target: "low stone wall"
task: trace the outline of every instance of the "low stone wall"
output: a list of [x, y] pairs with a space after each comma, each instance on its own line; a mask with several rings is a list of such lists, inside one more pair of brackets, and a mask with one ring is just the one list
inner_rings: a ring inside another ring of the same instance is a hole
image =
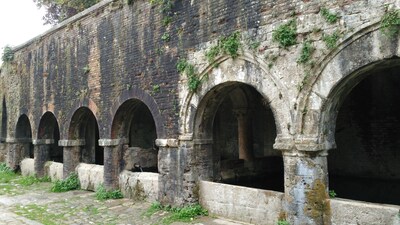
[[277, 224], [278, 218], [282, 209], [282, 203], [284, 194], [279, 192], [243, 187], [205, 181], [201, 181], [199, 193], [200, 197], [200, 204], [212, 214], [240, 221], [256, 224], [269, 224], [273, 225]]
[[32, 158], [26, 158], [22, 160], [20, 164], [21, 174], [24, 176], [31, 176], [35, 175], [34, 166], [34, 159]]
[[123, 194], [126, 198], [130, 198], [136, 200], [145, 200], [151, 202], [157, 201], [158, 195], [158, 179], [159, 173], [137, 172], [132, 172], [125, 170], [119, 175], [119, 181], [120, 189]]
[[50, 178], [52, 181], [61, 180], [63, 179], [63, 164], [61, 163], [51, 161], [47, 161], [45, 165], [45, 175], [50, 177]]
[[380, 204], [376, 204], [372, 203], [356, 201], [344, 199], [331, 199], [331, 204], [332, 218], [331, 216], [332, 225], [350, 225], [354, 224], [373, 225], [379, 225], [383, 224], [388, 225], [400, 225], [400, 206]]
[[81, 163], [76, 167], [76, 171], [78, 175], [80, 181], [81, 187], [81, 189], [95, 191], [98, 186], [104, 183], [104, 168], [102, 165], [98, 165]]

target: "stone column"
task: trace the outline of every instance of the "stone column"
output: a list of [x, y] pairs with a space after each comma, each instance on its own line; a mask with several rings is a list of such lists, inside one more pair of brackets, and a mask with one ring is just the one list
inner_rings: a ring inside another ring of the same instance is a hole
[[121, 172], [122, 152], [123, 145], [126, 143], [125, 139], [99, 139], [99, 146], [104, 146], [104, 185], [107, 190], [117, 190], [119, 187], [119, 173]]
[[156, 144], [159, 148], [158, 156], [159, 184], [159, 193], [158, 198], [161, 204], [166, 205], [182, 206], [185, 202], [183, 196], [183, 175], [185, 168], [185, 159], [186, 161], [185, 151], [179, 148], [179, 143], [177, 139], [157, 139]]
[[279, 139], [273, 147], [281, 149], [284, 163], [284, 172], [285, 194], [283, 209], [285, 217], [292, 225], [301, 225], [305, 224], [310, 225], [329, 225], [331, 216], [329, 195], [328, 194], [328, 183], [327, 150], [323, 150], [322, 146], [315, 143], [301, 143], [296, 141], [296, 144], [282, 143]]
[[249, 117], [249, 112], [251, 112], [247, 109], [236, 109], [235, 108], [234, 113], [238, 121], [238, 133], [239, 155], [239, 159], [242, 159], [246, 161], [249, 161], [254, 159], [252, 141], [252, 129]]
[[36, 139], [38, 140], [33, 140], [34, 150], [34, 168], [36, 176], [41, 177], [45, 176], [45, 164], [49, 159], [49, 153], [51, 146], [54, 142], [54, 139]]
[[71, 173], [75, 172], [75, 168], [77, 167], [80, 161], [80, 152], [81, 148], [85, 145], [85, 140], [83, 139], [78, 139], [76, 140], [59, 140], [58, 144], [60, 145], [58, 146], [63, 146], [63, 177], [64, 179], [68, 177]]
[[19, 167], [20, 163], [24, 158], [29, 157], [29, 146], [32, 140], [29, 138], [7, 138], [6, 141], [8, 146], [7, 155], [7, 166], [16, 171]]

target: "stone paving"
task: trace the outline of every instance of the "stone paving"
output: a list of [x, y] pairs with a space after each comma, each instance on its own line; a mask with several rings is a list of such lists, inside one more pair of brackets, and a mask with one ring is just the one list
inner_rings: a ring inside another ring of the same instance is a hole
[[[136, 202], [130, 199], [124, 199], [100, 201], [95, 198], [95, 193], [81, 190], [72, 191], [64, 193], [54, 193], [50, 192], [51, 183], [43, 182], [45, 183], [38, 183], [28, 186], [22, 186], [14, 183], [8, 184], [0, 184], [0, 224], [15, 225], [39, 225], [43, 224], [48, 225], [63, 225], [81, 225], [85, 224], [114, 225], [125, 224], [140, 225], [163, 224], [162, 219], [168, 216], [168, 212], [159, 211], [151, 215], [147, 212], [152, 203], [144, 202]], [[204, 224], [216, 225], [220, 224], [231, 225], [244, 224], [215, 217], [202, 217], [194, 220], [191, 224], [195, 224], [199, 225]], [[175, 222], [174, 225], [187, 224]]]

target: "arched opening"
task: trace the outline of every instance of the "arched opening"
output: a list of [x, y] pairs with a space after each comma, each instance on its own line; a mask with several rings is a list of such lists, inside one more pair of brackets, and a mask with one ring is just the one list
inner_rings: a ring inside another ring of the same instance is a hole
[[400, 66], [392, 63], [390, 67], [386, 67], [372, 68], [341, 86], [346, 94], [342, 94], [339, 98], [345, 98], [341, 103], [337, 117], [335, 137], [337, 148], [329, 152], [328, 163], [330, 182], [330, 189], [335, 191], [339, 197], [370, 202], [393, 204], [400, 205], [400, 151], [398, 147], [400, 143], [400, 105], [398, 101], [400, 97]]
[[2, 108], [1, 126], [1, 137], [0, 135], [1, 142], [4, 142], [6, 140], [7, 136], [7, 108], [6, 104], [5, 97], [3, 97]]
[[42, 117], [39, 124], [38, 137], [38, 139], [51, 139], [53, 140], [52, 144], [49, 145], [49, 158], [51, 161], [58, 162], [63, 162], [63, 148], [57, 144], [60, 138], [60, 135], [58, 123], [53, 113], [49, 112], [46, 112]]
[[104, 165], [104, 151], [103, 147], [99, 146], [98, 142], [99, 138], [99, 131], [97, 121], [94, 115], [91, 110], [85, 107], [80, 107], [74, 114], [71, 120], [71, 124], [69, 132], [69, 138], [73, 140], [80, 139], [85, 141], [85, 145], [81, 146], [80, 153], [80, 162], [92, 164]]
[[34, 152], [32, 142], [32, 136], [31, 125], [28, 117], [24, 114], [19, 117], [16, 127], [16, 138], [19, 143], [23, 144], [23, 150], [21, 151], [22, 157], [23, 158], [25, 157], [34, 158]]
[[124, 102], [118, 109], [113, 122], [112, 129], [112, 138], [117, 138], [125, 140], [125, 144], [123, 148], [122, 159], [121, 169], [137, 172], [158, 172], [158, 150], [155, 145], [155, 141], [157, 138], [156, 126], [152, 115], [149, 109], [142, 101], [135, 99], [131, 99]]
[[283, 179], [283, 162], [281, 152], [273, 149], [273, 145], [276, 137], [276, 128], [273, 114], [267, 100], [252, 86], [237, 82], [228, 82], [213, 88], [207, 93], [201, 102], [198, 109], [194, 128], [195, 154], [196, 164], [201, 165], [198, 169], [199, 175], [201, 179], [211, 180], [231, 184], [249, 187], [280, 191], [284, 190]]

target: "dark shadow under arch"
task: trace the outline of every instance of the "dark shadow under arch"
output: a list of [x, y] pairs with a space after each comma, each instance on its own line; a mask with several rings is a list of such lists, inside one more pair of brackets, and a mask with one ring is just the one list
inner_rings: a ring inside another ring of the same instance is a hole
[[30, 121], [27, 115], [24, 114], [19, 117], [16, 127], [15, 138], [16, 136], [17, 141], [23, 144], [24, 150], [20, 152], [22, 152], [22, 158], [26, 157], [33, 158], [34, 158], [34, 152], [32, 142], [32, 133]]
[[397, 101], [400, 97], [400, 62], [394, 59], [376, 63], [357, 71], [342, 81], [331, 93], [333, 103], [330, 103], [330, 118], [334, 118], [335, 137], [338, 148], [330, 151], [328, 159], [328, 165], [330, 177], [330, 189], [334, 189], [339, 197], [381, 203], [395, 204], [400, 205], [400, 196], [398, 191], [400, 187], [400, 152], [398, 148], [400, 141], [400, 106]]
[[85, 145], [81, 146], [80, 157], [80, 162], [103, 165], [104, 163], [104, 151], [103, 147], [99, 146], [98, 139], [99, 141], [99, 130], [96, 118], [90, 109], [86, 107], [81, 107], [76, 110], [72, 117], [70, 124], [68, 135], [68, 139], [75, 140], [80, 139], [85, 141]]
[[112, 124], [111, 137], [114, 139], [122, 139], [126, 141], [121, 158], [122, 168], [129, 170], [136, 171], [157, 172], [158, 158], [157, 159], [158, 151], [155, 145], [155, 141], [157, 138], [157, 133], [155, 121], [148, 107], [141, 101], [137, 99], [131, 99], [124, 102], [118, 109]]
[[194, 165], [201, 165], [196, 168], [200, 179], [211, 180], [238, 185], [281, 191], [283, 191], [283, 160], [280, 152], [273, 149], [273, 146], [277, 133], [273, 114], [267, 102], [256, 89], [249, 85], [238, 82], [226, 82], [211, 89], [201, 101], [195, 117], [193, 138], [195, 143], [194, 149], [195, 159]]
[[60, 146], [58, 146], [58, 141], [60, 140], [60, 136], [59, 127], [57, 120], [52, 112], [46, 112], [41, 118], [39, 125], [37, 137], [39, 139], [52, 139], [54, 144], [50, 144], [49, 155], [49, 159], [52, 161], [59, 162], [63, 162], [63, 148]]

